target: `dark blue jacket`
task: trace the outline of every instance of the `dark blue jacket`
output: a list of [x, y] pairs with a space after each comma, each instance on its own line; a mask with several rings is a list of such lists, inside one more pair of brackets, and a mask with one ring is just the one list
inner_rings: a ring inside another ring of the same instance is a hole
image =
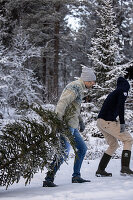
[[119, 77], [117, 81], [117, 88], [112, 92], [108, 95], [104, 102], [100, 112], [98, 116], [98, 118], [101, 118], [107, 121], [116, 121], [117, 116], [119, 116], [120, 124], [124, 124], [125, 123], [124, 118], [124, 109], [125, 101], [128, 95], [128, 92], [130, 88], [130, 86], [127, 80], [122, 77]]

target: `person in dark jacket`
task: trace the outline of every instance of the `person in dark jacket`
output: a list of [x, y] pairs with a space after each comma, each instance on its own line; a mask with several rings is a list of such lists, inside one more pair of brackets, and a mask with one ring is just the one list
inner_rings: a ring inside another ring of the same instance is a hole
[[[121, 175], [133, 175], [133, 172], [129, 167], [131, 155], [131, 148], [133, 143], [133, 139], [129, 133], [127, 132], [125, 128], [124, 111], [125, 102], [127, 98], [129, 89], [130, 89], [130, 86], [127, 80], [122, 77], [119, 77], [117, 81], [117, 88], [112, 92], [108, 95], [104, 102], [100, 112], [98, 116], [97, 125], [99, 129], [102, 133], [109, 146], [108, 148], [103, 155], [100, 161], [96, 174], [97, 177], [104, 176], [112, 176], [112, 173], [109, 173], [104, 170], [107, 166], [113, 154], [119, 146], [118, 144], [118, 140], [122, 141], [123, 145], [123, 149], [121, 159], [121, 172], [120, 170]], [[117, 117], [119, 117], [119, 121], [117, 121]]]

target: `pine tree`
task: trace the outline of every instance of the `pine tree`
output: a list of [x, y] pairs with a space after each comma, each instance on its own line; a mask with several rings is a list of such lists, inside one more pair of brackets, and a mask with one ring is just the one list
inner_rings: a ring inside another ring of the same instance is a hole
[[[35, 74], [31, 68], [29, 68], [28, 60], [33, 57], [37, 56], [37, 57], [41, 56], [41, 48], [38, 48], [33, 45], [34, 44], [29, 43], [29, 37], [24, 31], [21, 26], [20, 27], [16, 27], [16, 30], [13, 30], [18, 32], [14, 34], [14, 36], [12, 42], [13, 52], [11, 48], [11, 52], [9, 54], [10, 58], [8, 58], [12, 60], [11, 66], [12, 66], [11, 72], [15, 82], [16, 82], [16, 88], [13, 89], [15, 89], [14, 92], [16, 96], [16, 105], [17, 103], [17, 102], [26, 101], [30, 104], [34, 101], [40, 103], [41, 103], [41, 92], [36, 92], [39, 91], [44, 90], [43, 86], [38, 82], [36, 76], [35, 78]], [[15, 77], [13, 75], [14, 73]], [[18, 89], [19, 87], [19, 91]]]
[[6, 11], [5, 6], [7, 2], [6, 0], [1, 0], [0, 3], [0, 40], [4, 46], [5, 45], [7, 47], [9, 43], [9, 38], [11, 38], [10, 33], [9, 35], [10, 31], [10, 23], [6, 15]]
[[132, 0], [121, 0], [120, 3], [119, 8], [120, 6], [121, 16], [120, 15], [121, 22], [119, 26], [120, 26], [120, 37], [123, 43], [123, 50], [125, 57], [125, 58], [127, 61], [131, 61], [133, 58], [133, 50], [132, 52], [133, 46], [133, 4]]
[[[9, 113], [9, 109], [10, 107], [17, 108], [24, 101], [28, 101], [29, 105], [30, 104], [34, 102], [39, 103], [43, 103], [43, 100], [41, 96], [42, 92], [44, 88], [38, 81], [32, 69], [30, 69], [27, 65], [28, 59], [29, 59], [34, 56], [40, 56], [41, 54], [41, 49], [35, 47], [29, 43], [28, 38], [28, 34], [27, 36], [21, 27], [15, 29], [14, 31], [15, 33], [12, 39], [12, 47], [4, 49], [6, 48], [3, 47], [3, 51], [1, 48], [1, 58], [0, 63], [1, 71], [0, 75], [1, 77], [0, 81], [1, 87], [1, 95], [3, 104], [2, 106], [7, 108], [8, 109], [8, 114], [11, 114]], [[2, 49], [2, 44], [1, 47]]]
[[[99, 86], [98, 85], [97, 99], [99, 96], [99, 100], [101, 103], [101, 97], [111, 91], [116, 85], [116, 80], [119, 76], [120, 75], [124, 75], [125, 73], [125, 65], [123, 65], [124, 57], [125, 56], [121, 53], [121, 49], [118, 43], [119, 40], [118, 35], [118, 31], [119, 31], [116, 24], [116, 16], [113, 9], [113, 1], [111, 0], [104, 0], [106, 1], [100, 0], [102, 1], [98, 2], [98, 6], [96, 11], [101, 23], [96, 32], [96, 37], [92, 38], [92, 46], [90, 50], [91, 50], [91, 55], [88, 55], [91, 57], [92, 61], [92, 65], [94, 68], [96, 72], [97, 76], [97, 82]], [[105, 99], [105, 96], [102, 98]]]
[[40, 170], [42, 171], [45, 166], [48, 170], [55, 154], [58, 164], [60, 157], [64, 157], [65, 151], [62, 145], [63, 145], [60, 141], [60, 134], [67, 138], [73, 147], [74, 151], [76, 152], [75, 144], [72, 135], [69, 131], [67, 123], [67, 118], [64, 118], [64, 121], [59, 120], [55, 112], [48, 110], [44, 109], [40, 106], [28, 105], [26, 102], [25, 108], [34, 112], [34, 118], [24, 117], [15, 122], [7, 124], [2, 130], [2, 132], [0, 135], [0, 185], [6, 186], [6, 188], [11, 185], [15, 182], [19, 182], [21, 176], [26, 180], [25, 184], [30, 183], [30, 182], [34, 175], [36, 173]]

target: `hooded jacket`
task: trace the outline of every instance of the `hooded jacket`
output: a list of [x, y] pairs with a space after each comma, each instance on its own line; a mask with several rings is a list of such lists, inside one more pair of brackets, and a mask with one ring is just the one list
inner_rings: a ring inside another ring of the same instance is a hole
[[127, 80], [122, 77], [119, 77], [117, 81], [117, 86], [115, 90], [108, 95], [104, 102], [100, 112], [98, 116], [98, 118], [104, 119], [106, 121], [116, 121], [117, 116], [119, 116], [120, 124], [124, 124], [125, 123], [124, 116], [124, 108], [125, 102], [127, 98], [129, 89], [130, 89], [130, 86]]

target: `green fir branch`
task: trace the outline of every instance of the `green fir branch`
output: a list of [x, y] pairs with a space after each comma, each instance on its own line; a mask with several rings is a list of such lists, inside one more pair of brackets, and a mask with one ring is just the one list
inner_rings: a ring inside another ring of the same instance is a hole
[[[40, 122], [35, 119], [31, 119], [27, 117], [21, 119], [13, 123], [9, 123], [2, 129], [2, 133], [0, 136], [0, 184], [7, 187], [15, 182], [19, 182], [21, 176], [26, 180], [24, 184], [30, 183], [30, 182], [34, 175], [36, 173], [40, 170], [43, 171], [44, 167], [49, 168], [49, 166], [52, 161], [55, 154], [58, 155], [57, 158], [64, 157], [65, 151], [61, 147], [60, 134], [66, 137], [76, 152], [74, 141], [73, 137], [68, 128], [67, 121], [61, 121], [56, 114], [56, 113], [48, 110], [44, 110], [40, 105], [35, 106], [31, 105], [27, 107], [35, 112], [40, 118]], [[57, 161], [58, 163], [58, 158]]]

